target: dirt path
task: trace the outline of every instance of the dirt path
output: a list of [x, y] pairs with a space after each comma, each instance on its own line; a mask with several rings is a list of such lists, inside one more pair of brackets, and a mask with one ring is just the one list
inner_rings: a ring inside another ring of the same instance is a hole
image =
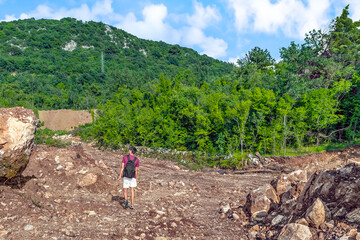
[[[122, 206], [124, 201], [120, 183], [117, 179], [122, 153], [109, 151], [102, 151], [85, 144], [79, 144], [63, 149], [44, 146], [36, 146], [31, 157], [29, 164], [23, 175], [35, 177], [30, 180], [20, 189], [14, 189], [7, 186], [0, 186], [0, 239], [157, 239], [246, 239], [241, 220], [231, 220], [227, 218], [221, 218], [219, 212], [220, 207], [227, 203], [233, 203], [233, 208], [243, 204], [247, 193], [251, 190], [270, 181], [274, 177], [270, 174], [250, 174], [234, 175], [228, 174], [222, 175], [215, 171], [197, 172], [187, 170], [170, 161], [164, 161], [148, 158], [141, 159], [138, 186], [136, 193], [136, 210], [124, 210]], [[87, 186], [83, 183], [95, 176], [96, 182]]]

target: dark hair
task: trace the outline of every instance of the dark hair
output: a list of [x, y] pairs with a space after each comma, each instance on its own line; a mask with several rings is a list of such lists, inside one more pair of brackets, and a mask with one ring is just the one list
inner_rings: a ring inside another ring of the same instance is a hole
[[134, 155], [137, 151], [137, 150], [134, 146], [130, 146], [129, 149]]

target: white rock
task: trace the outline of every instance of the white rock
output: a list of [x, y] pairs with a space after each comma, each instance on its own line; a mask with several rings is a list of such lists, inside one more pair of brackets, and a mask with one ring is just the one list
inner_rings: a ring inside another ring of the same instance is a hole
[[64, 166], [60, 165], [58, 166], [57, 166], [56, 170], [62, 170], [64, 168], [62, 167]]
[[95, 211], [89, 211], [88, 215], [90, 216], [94, 216], [97, 215]]
[[29, 224], [25, 226], [24, 229], [26, 231], [30, 231], [34, 229], [34, 226]]
[[71, 170], [74, 166], [75, 165], [71, 162], [65, 162], [65, 170], [68, 170], [66, 171]]
[[230, 209], [230, 204], [227, 204], [221, 207], [221, 212], [223, 213], [227, 213]]

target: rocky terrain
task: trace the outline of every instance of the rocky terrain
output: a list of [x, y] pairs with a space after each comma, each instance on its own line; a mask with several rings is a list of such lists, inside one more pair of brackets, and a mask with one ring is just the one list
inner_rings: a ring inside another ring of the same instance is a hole
[[341, 151], [327, 152], [298, 157], [257, 159], [262, 163], [239, 172], [213, 168], [200, 171], [191, 171], [169, 160], [162, 160], [140, 156], [140, 165], [135, 204], [135, 210], [123, 209], [124, 198], [118, 176], [123, 152], [98, 149], [94, 144], [87, 144], [70, 135], [63, 138], [63, 141], [71, 141], [72, 145], [62, 149], [40, 145], [29, 145], [31, 152], [28, 162], [15, 178], [2, 179], [0, 187], [0, 239], [161, 239], [360, 239], [359, 229], [360, 225], [360, 193], [360, 147], [354, 147]]

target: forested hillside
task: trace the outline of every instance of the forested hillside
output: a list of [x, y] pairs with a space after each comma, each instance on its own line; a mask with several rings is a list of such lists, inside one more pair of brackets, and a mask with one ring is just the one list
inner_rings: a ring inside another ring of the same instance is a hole
[[[95, 140], [102, 146], [118, 148], [119, 144], [131, 144], [216, 154], [219, 158], [208, 158], [204, 164], [231, 167], [240, 167], [245, 154], [258, 151], [262, 154], [285, 155], [291, 151], [304, 152], [304, 148], [335, 143], [351, 144], [358, 141], [359, 135], [360, 99], [359, 89], [360, 79], [360, 23], [351, 20], [347, 6], [340, 16], [334, 19], [326, 31], [314, 30], [308, 33], [303, 44], [290, 43], [288, 47], [280, 49], [281, 60], [276, 62], [267, 51], [257, 47], [248, 52], [236, 68], [231, 65], [198, 55], [192, 50], [160, 43], [141, 40], [115, 29], [99, 23], [84, 23], [70, 19], [58, 21], [43, 20], [39, 21], [29, 20], [1, 24], [0, 37], [4, 43], [1, 47], [1, 86], [2, 106], [31, 103], [37, 107], [68, 108], [84, 108], [99, 107], [99, 116], [94, 124], [84, 127], [81, 133], [83, 137]], [[74, 40], [78, 47], [72, 51], [61, 49]], [[100, 53], [103, 49], [105, 58], [104, 71], [100, 68]], [[52, 36], [47, 35], [52, 27], [59, 30], [52, 32]], [[222, 154], [231, 154], [232, 158], [221, 158]], [[62, 27], [72, 33], [64, 36]], [[33, 102], [20, 96], [36, 98]], [[18, 95], [22, 91], [29, 95]], [[15, 38], [15, 33], [23, 33]]]
[[158, 82], [159, 76], [163, 74], [166, 78], [172, 78], [179, 74], [188, 74], [190, 81], [199, 86], [206, 81], [210, 82], [219, 77], [230, 73], [235, 66], [216, 60], [205, 55], [200, 55], [194, 50], [174, 45], [140, 39], [119, 29], [98, 22], [83, 22], [68, 17], [61, 20], [41, 20], [29, 19], [0, 23], [0, 107], [20, 106], [42, 109], [58, 109], [63, 108], [88, 109], [97, 107], [113, 97], [119, 87], [132, 89], [151, 90], [154, 83]]

